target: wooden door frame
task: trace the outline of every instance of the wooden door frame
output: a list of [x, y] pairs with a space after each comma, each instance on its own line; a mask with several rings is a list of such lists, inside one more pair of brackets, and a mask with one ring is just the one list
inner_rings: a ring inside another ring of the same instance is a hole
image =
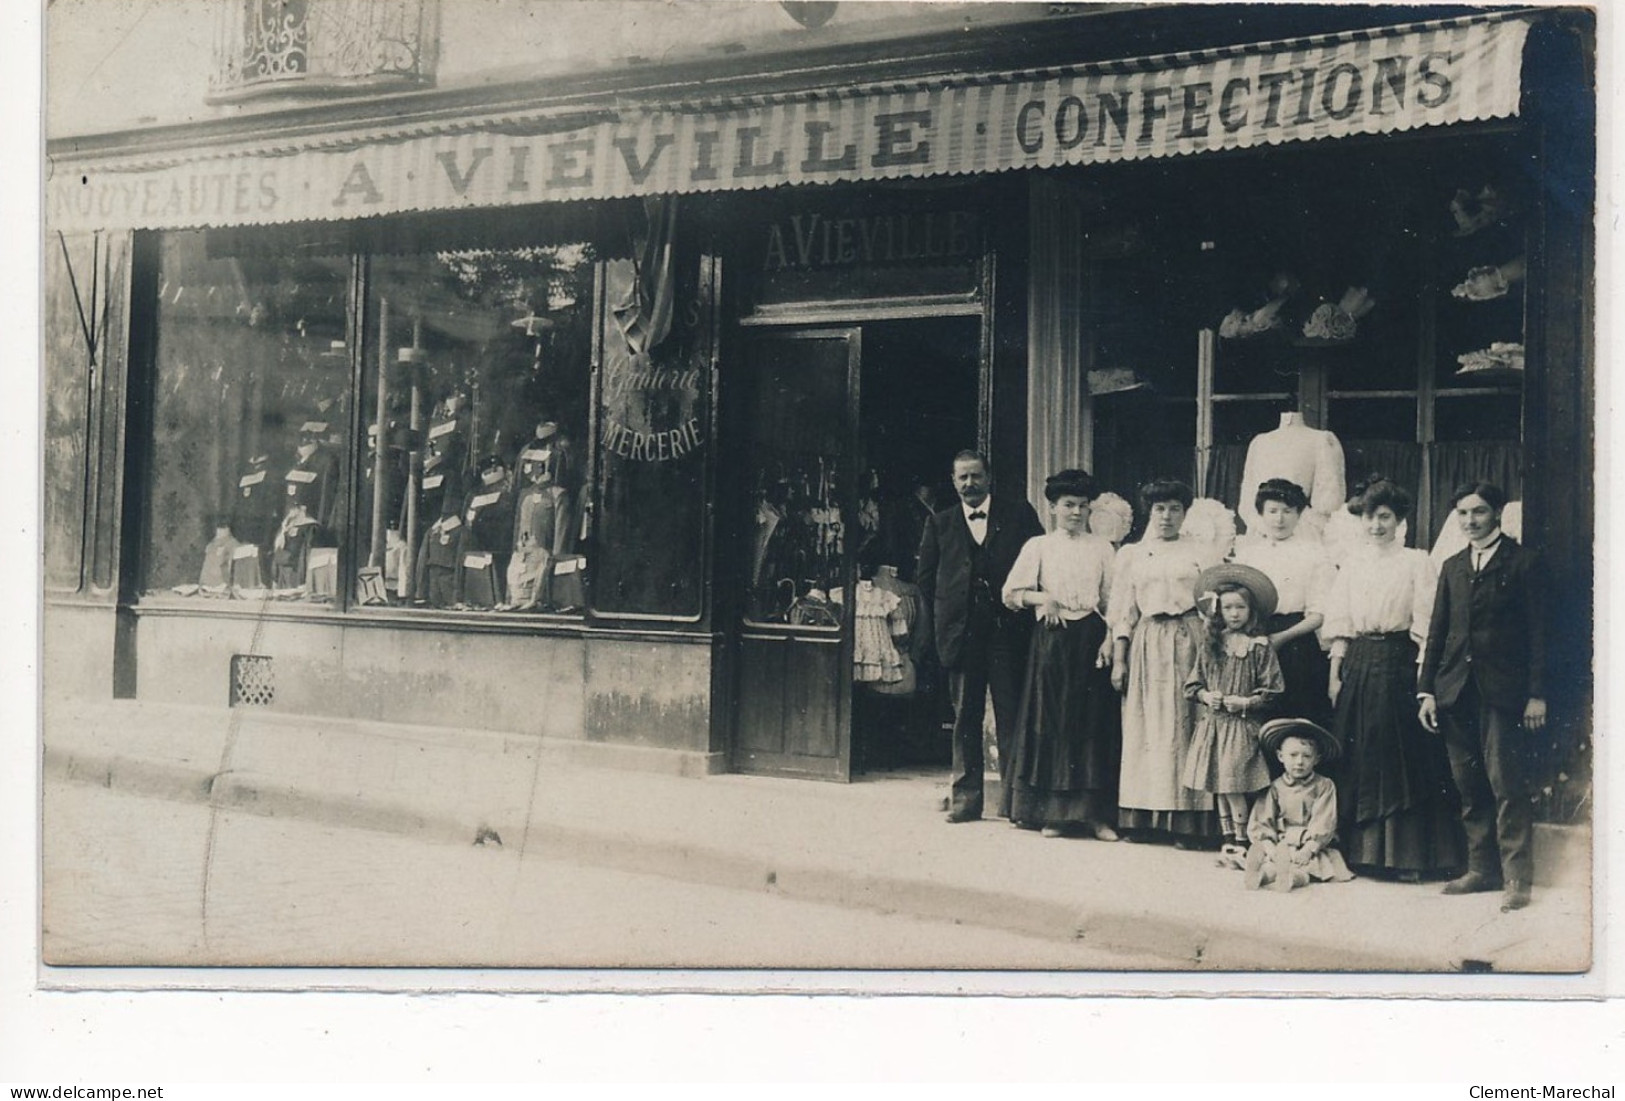
[[[738, 601], [742, 559], [740, 550], [743, 528], [735, 522], [719, 558], [730, 608], [721, 624], [727, 653], [729, 714], [725, 727], [729, 771], [742, 771], [741, 727], [742, 701], [740, 649], [747, 635], [766, 630], [787, 642], [795, 641], [795, 630], [748, 626]], [[862, 326], [817, 323], [762, 326], [736, 332], [732, 346], [737, 351], [753, 342], [768, 340], [842, 340], [847, 351], [844, 405], [846, 420], [844, 450], [855, 457], [858, 442], [861, 390]], [[806, 756], [807, 768], [795, 767], [796, 756], [785, 754], [785, 767], [759, 770], [764, 774], [849, 781], [852, 769], [852, 690], [850, 678], [835, 684], [838, 750], [833, 771], [820, 766], [831, 758]], [[856, 517], [859, 476], [855, 463], [849, 463], [837, 486], [844, 517]], [[840, 625], [838, 669], [851, 668], [855, 634], [851, 600]], [[728, 496], [728, 515], [738, 518], [743, 515], [743, 484], [739, 478], [729, 478], [720, 490]], [[841, 582], [844, 593], [855, 593], [856, 564], [848, 543], [843, 540]], [[740, 410], [737, 402], [729, 401], [728, 423], [737, 426]]]

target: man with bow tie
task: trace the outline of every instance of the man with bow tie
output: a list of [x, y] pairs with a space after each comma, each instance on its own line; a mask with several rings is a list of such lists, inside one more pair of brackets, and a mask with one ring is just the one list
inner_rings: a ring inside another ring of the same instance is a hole
[[[953, 775], [948, 822], [974, 821], [982, 817], [984, 764], [982, 732], [986, 696], [991, 689], [1000, 766], [1008, 762], [1008, 741], [1017, 718], [1032, 617], [1005, 609], [1000, 599], [1001, 589], [1025, 542], [1045, 531], [1033, 507], [1025, 500], [993, 496], [990, 466], [983, 453], [967, 450], [954, 456], [952, 480], [960, 501], [932, 515], [925, 526], [919, 551], [916, 581], [932, 613], [935, 646], [942, 665], [949, 673], [949, 689], [954, 710]], [[1004, 787], [1000, 813], [1008, 817], [1009, 789]]]
[[1519, 910], [1529, 903], [1532, 878], [1532, 831], [1528, 772], [1533, 739], [1545, 727], [1545, 609], [1537, 556], [1501, 531], [1500, 519], [1506, 495], [1495, 485], [1473, 482], [1454, 491], [1451, 507], [1470, 544], [1442, 564], [1418, 682], [1419, 719], [1429, 732], [1443, 729], [1454, 781], [1461, 795], [1462, 818], [1468, 841], [1468, 871], [1444, 887], [1446, 895], [1503, 889], [1502, 911]]

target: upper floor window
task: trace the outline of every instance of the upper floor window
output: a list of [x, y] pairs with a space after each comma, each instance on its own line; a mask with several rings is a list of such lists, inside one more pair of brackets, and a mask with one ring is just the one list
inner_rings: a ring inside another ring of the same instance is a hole
[[215, 41], [215, 65], [210, 84], [210, 99], [228, 101], [258, 95], [433, 83], [438, 35], [438, 0], [230, 0], [220, 6]]

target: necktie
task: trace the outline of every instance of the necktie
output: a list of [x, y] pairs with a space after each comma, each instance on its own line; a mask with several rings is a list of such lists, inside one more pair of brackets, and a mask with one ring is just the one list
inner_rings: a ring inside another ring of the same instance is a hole
[[983, 520], [987, 519], [987, 513], [984, 511], [978, 510], [970, 513], [968, 519], [973, 521], [978, 520]]

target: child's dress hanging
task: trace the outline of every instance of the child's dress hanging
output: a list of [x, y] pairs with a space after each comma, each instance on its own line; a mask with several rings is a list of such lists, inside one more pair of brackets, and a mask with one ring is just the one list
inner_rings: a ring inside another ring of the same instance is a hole
[[855, 651], [855, 680], [859, 683], [893, 683], [903, 680], [905, 675], [904, 661], [893, 640], [907, 633], [907, 626], [901, 613], [903, 601], [896, 594], [877, 587], [870, 581], [859, 581], [856, 592]]

